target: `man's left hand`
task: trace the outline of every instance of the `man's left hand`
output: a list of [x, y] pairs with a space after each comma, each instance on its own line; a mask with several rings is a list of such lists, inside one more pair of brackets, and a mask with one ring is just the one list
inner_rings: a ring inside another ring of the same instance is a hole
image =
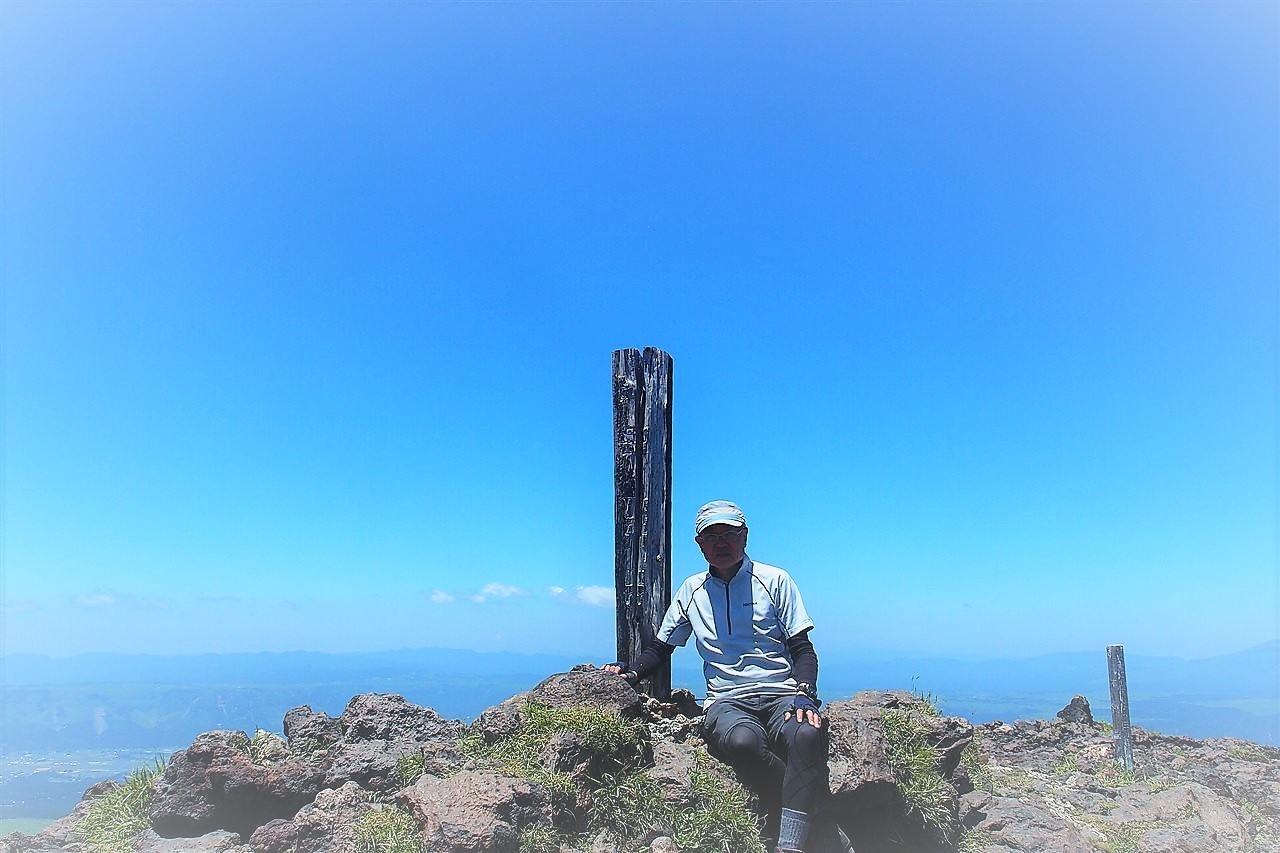
[[793, 708], [784, 715], [785, 719], [794, 719], [800, 723], [807, 723], [816, 728], [821, 728], [825, 722], [819, 713], [817, 704], [808, 696], [802, 694], [796, 696], [793, 701]]

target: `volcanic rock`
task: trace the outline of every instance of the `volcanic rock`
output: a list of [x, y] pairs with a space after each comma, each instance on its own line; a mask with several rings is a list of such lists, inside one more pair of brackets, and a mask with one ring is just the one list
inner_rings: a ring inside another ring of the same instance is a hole
[[423, 839], [429, 849], [471, 853], [475, 851], [514, 851], [519, 845], [519, 833], [527, 825], [546, 821], [547, 793], [527, 780], [484, 771], [463, 771], [446, 779], [425, 776], [397, 796], [397, 802], [410, 812], [422, 828]]
[[[642, 847], [679, 853], [677, 818], [702, 808], [708, 784], [722, 798], [747, 796], [733, 770], [710, 757], [701, 736], [699, 709], [691, 701], [660, 703], [640, 696], [621, 679], [591, 667], [578, 667], [484, 712], [469, 728], [393, 695], [357, 695], [336, 719], [303, 705], [285, 715], [282, 738], [267, 733], [207, 732], [175, 756], [153, 785], [149, 828], [133, 838], [132, 848], [149, 853], [352, 853], [368, 820], [396, 826], [400, 843], [420, 844], [427, 853], [518, 850], [526, 834], [558, 834], [561, 853], [628, 853]], [[847, 853], [840, 831], [852, 838], [858, 853], [919, 853], [1124, 850], [1136, 853], [1206, 853], [1220, 851], [1280, 851], [1280, 750], [1234, 739], [1202, 740], [1161, 735], [1133, 727], [1133, 770], [1120, 766], [1110, 730], [1092, 723], [1086, 699], [1077, 696], [1055, 720], [982, 724], [942, 715], [924, 698], [905, 692], [868, 691], [828, 705], [831, 797], [816, 808], [809, 853]], [[637, 773], [638, 784], [655, 792], [665, 806], [619, 834], [591, 818], [597, 788], [610, 773]], [[586, 705], [622, 722], [606, 739], [551, 727], [520, 766], [491, 758], [532, 731], [526, 726]], [[0, 853], [47, 853], [84, 849], [75, 828], [115, 783], [92, 787], [72, 813], [33, 838], [15, 833], [0, 841]]]
[[1079, 723], [1092, 726], [1095, 722], [1087, 699], [1080, 695], [1075, 695], [1068, 704], [1056, 714], [1056, 718], [1066, 722]]
[[216, 830], [228, 830], [247, 838], [259, 826], [273, 819], [292, 817], [300, 807], [311, 801], [322, 788], [325, 776], [322, 768], [303, 760], [268, 761], [250, 754], [251, 742], [244, 732], [215, 731], [199, 735], [191, 746], [174, 754], [156, 786], [150, 809], [151, 825], [159, 835], [167, 837], [197, 837]]

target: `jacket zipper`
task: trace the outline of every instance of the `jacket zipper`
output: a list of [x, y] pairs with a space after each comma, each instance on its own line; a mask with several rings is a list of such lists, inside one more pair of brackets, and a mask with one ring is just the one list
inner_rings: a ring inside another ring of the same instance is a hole
[[728, 633], [732, 636], [732, 616], [731, 601], [729, 591], [729, 584], [725, 583], [726, 605], [726, 615], [727, 619]]

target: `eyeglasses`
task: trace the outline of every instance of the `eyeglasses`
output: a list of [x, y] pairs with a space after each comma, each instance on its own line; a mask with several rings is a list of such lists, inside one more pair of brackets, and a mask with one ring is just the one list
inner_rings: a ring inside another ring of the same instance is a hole
[[729, 541], [740, 537], [744, 531], [744, 527], [722, 533], [704, 532], [695, 537], [699, 543], [716, 543]]

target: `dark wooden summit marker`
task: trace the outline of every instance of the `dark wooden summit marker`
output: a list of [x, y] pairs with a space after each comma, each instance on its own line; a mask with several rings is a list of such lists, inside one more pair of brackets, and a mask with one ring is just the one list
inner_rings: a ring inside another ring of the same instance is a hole
[[1109, 683], [1116, 756], [1126, 770], [1133, 771], [1132, 739], [1127, 688], [1127, 680], [1123, 645], [1107, 645]]
[[[671, 494], [672, 356], [657, 348], [615, 350], [613, 354], [613, 416], [615, 503], [615, 568], [617, 655], [620, 660], [633, 661], [658, 628], [671, 598], [670, 550]], [[670, 670], [668, 662], [638, 685], [643, 692], [665, 702], [670, 696]]]

